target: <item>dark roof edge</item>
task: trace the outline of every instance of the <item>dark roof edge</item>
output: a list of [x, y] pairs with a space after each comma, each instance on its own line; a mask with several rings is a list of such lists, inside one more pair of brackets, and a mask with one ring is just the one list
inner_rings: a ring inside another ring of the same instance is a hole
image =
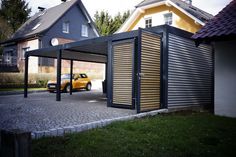
[[80, 1], [82, 0], [78, 0], [81, 2], [79, 3], [78, 4], [82, 10], [83, 14], [87, 14], [83, 16], [87, 16], [89, 18], [91, 27], [93, 27], [94, 31], [95, 30], [98, 35], [98, 36], [102, 36], [101, 35], [98, 30], [97, 27], [96, 27], [94, 22], [87, 10], [83, 3]]
[[[54, 23], [51, 23], [53, 24], [46, 29], [36, 34], [28, 35], [30, 36], [25, 36], [18, 38], [12, 38], [4, 42], [0, 43], [1, 44], [2, 44], [15, 41], [16, 39], [16, 41], [28, 39], [33, 37], [31, 36], [39, 36], [50, 29], [53, 25], [59, 21], [62, 17], [63, 16], [76, 4], [78, 3], [78, 0], [77, 0], [76, 0], [74, 4], [69, 7]], [[79, 0], [80, 1], [82, 0]]]
[[216, 41], [223, 41], [236, 40], [236, 34], [231, 34], [227, 35], [215, 36], [210, 37], [196, 38], [194, 38], [194, 34], [191, 38], [197, 43], [198, 43], [198, 45], [202, 43], [210, 43]]
[[38, 38], [42, 36], [41, 34], [45, 31], [42, 31], [42, 32], [35, 34], [23, 37], [19, 38], [10, 39], [2, 42], [0, 42], [0, 46], [1, 45], [14, 42], [25, 40], [34, 38]]
[[19, 41], [21, 40], [25, 40], [27, 39], [41, 36], [42, 34], [46, 32], [52, 27], [53, 27], [53, 25], [59, 21], [71, 8], [77, 4], [81, 7], [82, 11], [85, 11], [87, 13], [88, 17], [91, 22], [91, 26], [96, 30], [99, 36], [100, 36], [100, 35], [93, 21], [88, 13], [86, 9], [81, 1], [82, 0], [76, 0], [75, 3], [68, 8], [53, 24], [52, 22], [52, 25], [46, 29], [36, 34], [31, 35], [27, 36], [25, 36], [18, 38], [12, 38], [3, 42], [0, 42], [0, 45], [5, 44], [11, 42]]

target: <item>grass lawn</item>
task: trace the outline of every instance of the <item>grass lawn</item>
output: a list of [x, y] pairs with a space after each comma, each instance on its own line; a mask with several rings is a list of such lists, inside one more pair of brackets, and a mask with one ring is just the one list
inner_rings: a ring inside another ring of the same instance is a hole
[[67, 135], [63, 137], [45, 138], [37, 140], [33, 140], [32, 150], [33, 152], [33, 157], [95, 157], [150, 157], [148, 156], [157, 157], [216, 157], [225, 157], [230, 156], [235, 157], [236, 153], [236, 119], [215, 116], [209, 113], [187, 113], [178, 113], [166, 115], [160, 115], [131, 121], [114, 123], [106, 127], [92, 130], [80, 133]]
[[[0, 91], [24, 91], [24, 89], [22, 88], [4, 88], [0, 89]], [[46, 90], [46, 88], [28, 88], [29, 91], [44, 90]]]

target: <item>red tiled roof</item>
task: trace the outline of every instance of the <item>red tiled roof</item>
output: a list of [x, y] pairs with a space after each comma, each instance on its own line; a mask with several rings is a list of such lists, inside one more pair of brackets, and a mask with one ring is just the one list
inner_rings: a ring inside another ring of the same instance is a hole
[[229, 4], [221, 11], [211, 20], [201, 29], [195, 34], [192, 37], [192, 38], [200, 40], [200, 39], [204, 39], [208, 38], [209, 39], [218, 38], [224, 36], [235, 36], [236, 38], [236, 0], [234, 0]]

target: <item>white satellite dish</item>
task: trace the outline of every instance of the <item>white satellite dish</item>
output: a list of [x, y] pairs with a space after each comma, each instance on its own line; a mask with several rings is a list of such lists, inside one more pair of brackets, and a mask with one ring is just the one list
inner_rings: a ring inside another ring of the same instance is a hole
[[52, 38], [51, 40], [51, 44], [52, 46], [56, 46], [60, 43], [59, 42], [57, 38]]

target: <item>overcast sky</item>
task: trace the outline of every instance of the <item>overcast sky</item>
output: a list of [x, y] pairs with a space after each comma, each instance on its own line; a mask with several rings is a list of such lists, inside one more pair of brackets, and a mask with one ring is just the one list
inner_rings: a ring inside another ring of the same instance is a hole
[[[98, 11], [104, 10], [107, 11], [112, 15], [114, 15], [119, 12], [123, 12], [127, 10], [133, 10], [135, 5], [136, 5], [142, 1], [143, 0], [82, 0], [83, 3], [92, 17], [98, 9]], [[193, 1], [193, 5], [197, 7], [214, 15], [215, 15], [221, 10], [229, 3], [233, 0], [191, 0]], [[30, 3], [29, 4], [32, 9], [32, 14], [33, 14], [38, 11], [37, 7], [39, 6], [47, 8], [57, 5], [61, 3], [61, 0], [25, 0]]]

